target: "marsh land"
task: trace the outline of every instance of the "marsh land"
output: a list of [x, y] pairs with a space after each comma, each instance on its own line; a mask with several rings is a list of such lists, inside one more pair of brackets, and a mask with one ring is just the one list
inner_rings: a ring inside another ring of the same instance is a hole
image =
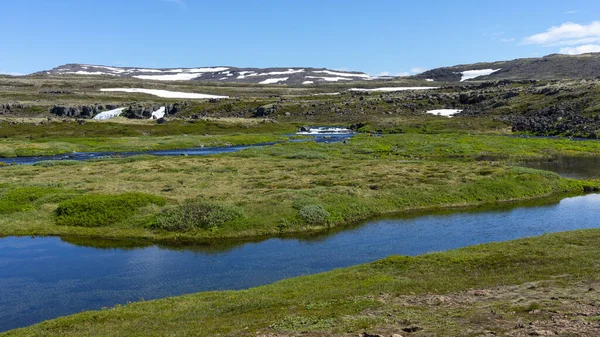
[[[195, 246], [214, 247], [335, 232], [383, 216], [392, 217], [530, 202], [547, 203], [566, 197], [600, 192], [598, 176], [569, 177], [531, 165], [531, 161], [565, 158], [598, 158], [600, 79], [565, 79], [472, 81], [468, 83], [436, 82], [436, 89], [356, 91], [366, 89], [430, 86], [432, 82], [416, 78], [298, 86], [189, 82], [157, 83], [131, 78], [53, 75], [37, 75], [25, 77], [0, 77], [0, 237], [55, 236], [77, 242], [132, 240], [139, 245]], [[203, 293], [123, 305], [78, 314], [1, 334], [7, 336], [176, 335], [305, 336], [342, 335], [481, 336], [499, 334], [519, 336], [536, 333], [587, 334], [598, 329], [597, 292], [599, 230], [587, 229], [414, 256], [390, 256], [385, 259], [244, 290]], [[268, 145], [206, 156], [151, 156], [144, 151], [264, 144]], [[333, 126], [351, 129], [353, 136], [342, 141], [317, 142], [295, 132], [317, 126]], [[87, 160], [43, 160], [31, 165], [11, 165], [11, 157], [67, 155], [74, 152], [111, 152], [109, 157]], [[190, 99], [167, 98], [137, 93], [100, 91], [117, 87], [208, 94], [230, 98]], [[92, 120], [95, 114], [122, 107], [122, 116], [106, 120]], [[431, 111], [453, 111], [450, 118]], [[142, 152], [135, 156], [119, 156], [127, 152]]]

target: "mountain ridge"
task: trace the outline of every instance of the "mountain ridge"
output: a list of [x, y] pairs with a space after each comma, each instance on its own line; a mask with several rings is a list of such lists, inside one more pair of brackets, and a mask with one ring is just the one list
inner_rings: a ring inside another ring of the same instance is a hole
[[503, 61], [485, 62], [481, 62], [470, 64], [462, 64], [451, 66], [435, 68], [413, 76], [410, 78], [425, 80], [431, 80], [443, 82], [464, 82], [464, 72], [471, 71], [477, 71], [488, 70], [487, 74], [466, 79], [468, 81], [473, 79], [482, 80], [546, 80], [578, 78], [583, 79], [600, 77], [600, 52], [575, 55], [552, 54], [541, 57], [533, 58], [521, 58]]
[[376, 78], [362, 72], [343, 71], [324, 68], [301, 67], [242, 68], [227, 66], [218, 66], [191, 68], [158, 68], [136, 67], [123, 67], [70, 63], [48, 70], [35, 73], [34, 75], [77, 75], [100, 76], [127, 77], [149, 80], [166, 81], [201, 81], [227, 83], [227, 82], [240, 83], [305, 85], [334, 82], [348, 82], [370, 80]]

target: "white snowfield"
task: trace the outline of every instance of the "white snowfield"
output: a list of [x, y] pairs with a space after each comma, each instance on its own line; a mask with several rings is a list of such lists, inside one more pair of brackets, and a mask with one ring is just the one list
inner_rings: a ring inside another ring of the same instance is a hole
[[151, 117], [149, 118], [152, 119], [159, 119], [163, 117], [164, 117], [166, 110], [165, 106], [163, 106], [158, 109], [158, 110], [153, 112]]
[[491, 69], [471, 70], [462, 72], [462, 75], [461, 82], [471, 79], [473, 79], [482, 76], [486, 76], [498, 71], [502, 69], [500, 68], [498, 69]]
[[222, 72], [230, 69], [226, 67], [188, 68], [190, 69], [173, 69], [163, 70], [155, 69], [137, 68], [125, 69], [103, 66], [86, 65], [81, 67], [87, 70], [91, 68], [98, 69], [103, 69], [107, 71], [81, 71], [71, 72], [66, 69], [59, 70], [64, 74], [89, 75], [104, 75], [115, 76], [124, 74], [141, 73], [152, 73], [157, 75], [138, 75], [133, 77], [141, 79], [164, 81], [176, 81], [180, 80], [182, 81], [191, 80], [202, 75], [204, 73]]
[[350, 73], [338, 72], [326, 70], [321, 70], [319, 71], [311, 71], [314, 73], [320, 73], [337, 76], [350, 77], [356, 77], [367, 78], [371, 78], [371, 76], [366, 74], [356, 74]]
[[304, 81], [302, 84], [304, 85], [313, 84], [314, 84], [314, 81]]
[[334, 82], [346, 80], [347, 81], [352, 81], [352, 79], [351, 78], [343, 77], [327, 77], [309, 76], [305, 76], [306, 78], [311, 79], [320, 79], [324, 80], [328, 82]]
[[114, 118], [119, 116], [125, 109], [126, 108], [120, 108], [116, 109], [102, 112], [93, 117], [94, 120], [106, 120]]
[[432, 82], [435, 80], [431, 79], [426, 79], [427, 82]]
[[72, 72], [69, 74], [84, 75], [100, 75], [117, 76], [114, 74], [107, 73], [101, 72], [94, 72], [82, 71], [78, 71], [76, 72]]
[[164, 90], [147, 89], [137, 88], [104, 88], [106, 89], [99, 89], [104, 92], [118, 92], [137, 93], [141, 93], [148, 94], [164, 98], [178, 98], [201, 99], [212, 99], [210, 98], [219, 99], [225, 99], [230, 97], [228, 96], [223, 96], [204, 94], [190, 93], [180, 92], [176, 92]]
[[463, 110], [455, 109], [439, 109], [435, 110], [431, 110], [425, 112], [428, 114], [431, 114], [441, 116], [445, 116], [450, 118], [454, 115], [461, 112]]
[[290, 78], [289, 77], [285, 77], [283, 78], [272, 78], [259, 82], [259, 84], [274, 84], [279, 82], [286, 81]]
[[437, 89], [440, 87], [384, 87], [380, 88], [367, 89], [361, 88], [352, 88], [348, 90], [351, 91], [355, 91], [374, 92], [393, 92], [397, 91], [416, 90], [428, 90]]
[[175, 73], [177, 74], [163, 75], [142, 75], [132, 76], [135, 78], [148, 80], [169, 81], [184, 81], [191, 80], [200, 76], [199, 74], [195, 73]]

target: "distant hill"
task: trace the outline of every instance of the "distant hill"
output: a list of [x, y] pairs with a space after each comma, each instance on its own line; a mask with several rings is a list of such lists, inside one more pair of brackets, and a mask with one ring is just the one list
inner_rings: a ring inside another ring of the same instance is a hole
[[600, 53], [591, 53], [579, 55], [568, 55], [554, 54], [539, 58], [526, 58], [509, 61], [490, 62], [451, 66], [433, 69], [411, 77], [423, 80], [445, 82], [477, 81], [482, 80], [526, 80], [530, 79], [541, 80], [546, 79], [595, 78], [600, 76]]
[[194, 81], [246, 83], [267, 84], [306, 85], [323, 83], [360, 81], [374, 79], [366, 73], [334, 70], [323, 68], [246, 68], [226, 67], [174, 68], [155, 69], [151, 68], [117, 67], [96, 65], [74, 64], [66, 64], [50, 70], [36, 73], [36, 75], [76, 75], [99, 76], [130, 77], [149, 80], [170, 81]]

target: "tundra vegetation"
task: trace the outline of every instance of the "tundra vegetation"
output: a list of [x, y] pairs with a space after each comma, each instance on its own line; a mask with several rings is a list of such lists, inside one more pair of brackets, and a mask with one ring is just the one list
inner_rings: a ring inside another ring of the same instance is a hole
[[[62, 154], [77, 151], [120, 152], [272, 142], [276, 145], [204, 157], [157, 157], [146, 155], [80, 161], [46, 161], [31, 165], [1, 165], [0, 170], [0, 235], [58, 235], [84, 241], [88, 238], [133, 239], [150, 243], [205, 243], [324, 231], [353, 224], [380, 215], [486, 205], [556, 197], [600, 190], [600, 181], [567, 179], [553, 173], [518, 166], [522, 159], [568, 155], [597, 156], [600, 144], [596, 139], [600, 128], [598, 80], [501, 81], [443, 85], [439, 90], [384, 93], [349, 91], [350, 83], [300, 87], [189, 83], [147, 83], [139, 80], [84, 77], [36, 76], [24, 78], [0, 77], [0, 127], [0, 157]], [[84, 313], [9, 332], [5, 336], [54, 335], [247, 335], [284, 336], [302, 333], [315, 336], [372, 333], [477, 335], [487, 332], [510, 332], [530, 318], [540, 323], [523, 329], [544, 331], [558, 311], [576, 314], [575, 301], [546, 298], [538, 288], [561, 294], [574, 290], [578, 300], [585, 301], [592, 295], [580, 289], [597, 287], [598, 230], [591, 230], [485, 245], [412, 258], [394, 257], [365, 265], [285, 281], [246, 291], [204, 293]], [[352, 128], [359, 134], [341, 143], [289, 142], [290, 135], [303, 125], [340, 125]], [[143, 84], [150, 88], [233, 96], [226, 100], [181, 101], [136, 94], [98, 91], [104, 87], [138, 87]], [[91, 121], [89, 112], [114, 106], [128, 107], [130, 116], [106, 121]], [[351, 84], [366, 87], [432, 85], [420, 78]], [[159, 122], [143, 115], [147, 108], [167, 105], [178, 108]], [[567, 320], [585, 332], [600, 313], [596, 312], [585, 318], [568, 316]], [[429, 115], [427, 110], [448, 108], [464, 110], [452, 118]], [[541, 137], [531, 135], [584, 137], [590, 140]], [[69, 111], [69, 115], [56, 115], [57, 111]], [[476, 288], [485, 296], [473, 295]]]

